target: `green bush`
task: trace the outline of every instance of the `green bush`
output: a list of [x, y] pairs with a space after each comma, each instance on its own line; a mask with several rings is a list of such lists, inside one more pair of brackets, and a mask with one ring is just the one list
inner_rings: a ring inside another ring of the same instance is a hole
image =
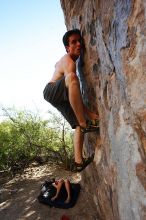
[[49, 112], [48, 116], [48, 120], [43, 120], [39, 115], [29, 111], [19, 111], [13, 108], [9, 109], [3, 109], [3, 114], [5, 115], [5, 119], [0, 124], [0, 170], [2, 170], [14, 172], [15, 170], [22, 169], [35, 159], [40, 162], [44, 162], [49, 160], [53, 160], [57, 162], [61, 162], [64, 164], [65, 168], [69, 167], [72, 160], [73, 155], [72, 138], [72, 132], [69, 126], [65, 121], [62, 116], [54, 114]]

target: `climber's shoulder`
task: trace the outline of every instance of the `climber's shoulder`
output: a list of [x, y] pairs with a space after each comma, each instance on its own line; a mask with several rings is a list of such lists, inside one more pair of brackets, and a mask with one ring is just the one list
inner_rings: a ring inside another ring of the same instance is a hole
[[74, 62], [73, 60], [69, 54], [65, 54], [60, 60], [60, 62], [64, 63], [62, 64], [66, 63], [64, 64], [71, 64], [69, 63], [74, 64], [75, 64], [75, 60]]

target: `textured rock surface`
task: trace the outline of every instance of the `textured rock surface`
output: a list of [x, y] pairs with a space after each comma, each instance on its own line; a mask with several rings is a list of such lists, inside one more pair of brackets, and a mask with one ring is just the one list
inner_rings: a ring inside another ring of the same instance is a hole
[[83, 172], [82, 177], [86, 189], [92, 193], [99, 217], [104, 220], [142, 220], [146, 219], [146, 0], [136, 0], [110, 0], [106, 1], [94, 0], [61, 0], [61, 3], [65, 18], [67, 29], [78, 28], [81, 30], [85, 43], [85, 49], [79, 62], [79, 74], [82, 86], [84, 100], [91, 110], [93, 109], [98, 111], [101, 119], [100, 124], [100, 135], [94, 134], [86, 135], [86, 140], [85, 153], [90, 154], [95, 150], [95, 154], [94, 163]]

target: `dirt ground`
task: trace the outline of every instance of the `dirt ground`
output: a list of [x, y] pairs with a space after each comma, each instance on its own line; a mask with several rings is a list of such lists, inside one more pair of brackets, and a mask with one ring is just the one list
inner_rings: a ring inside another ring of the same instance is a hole
[[78, 200], [76, 204], [73, 208], [67, 209], [63, 209], [51, 208], [38, 202], [37, 197], [40, 192], [40, 187], [42, 183], [50, 178], [55, 178], [70, 177], [71, 182], [78, 182], [81, 184], [81, 176], [80, 174], [74, 174], [68, 171], [63, 170], [60, 166], [58, 166], [51, 164], [44, 165], [40, 166], [34, 164], [25, 170], [22, 175], [18, 175], [14, 178], [6, 181], [6, 177], [0, 179], [0, 219], [3, 220], [61, 220], [62, 215], [66, 215], [71, 220], [97, 220], [96, 209], [93, 202], [91, 197], [90, 192], [85, 192], [84, 188], [81, 186], [81, 191]]

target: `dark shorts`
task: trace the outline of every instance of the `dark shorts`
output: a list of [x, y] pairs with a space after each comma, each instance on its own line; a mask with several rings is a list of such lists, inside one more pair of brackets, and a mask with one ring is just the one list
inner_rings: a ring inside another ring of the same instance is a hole
[[44, 98], [44, 99], [50, 103], [61, 112], [61, 113], [69, 123], [73, 129], [77, 126], [79, 125], [78, 121], [70, 104], [68, 96], [68, 90], [65, 85], [65, 77], [64, 77], [54, 82], [48, 83], [45, 88], [43, 92]]

